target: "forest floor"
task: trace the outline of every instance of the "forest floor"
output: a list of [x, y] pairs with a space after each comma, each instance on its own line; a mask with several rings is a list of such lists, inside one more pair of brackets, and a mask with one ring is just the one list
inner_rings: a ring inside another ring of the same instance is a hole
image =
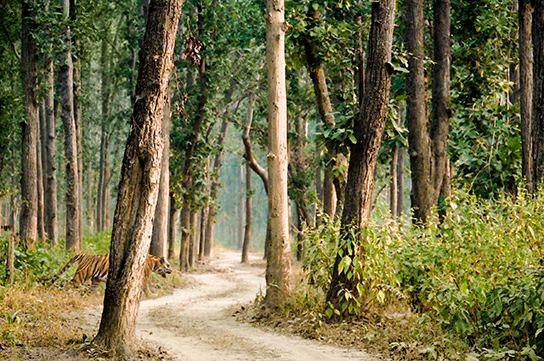
[[[265, 291], [265, 262], [254, 256], [248, 265], [240, 264], [240, 253], [223, 252], [208, 265], [201, 267], [197, 273], [183, 275], [193, 279], [190, 287], [176, 290], [173, 294], [155, 299], [148, 299], [141, 302], [137, 331], [137, 336], [153, 350], [153, 354], [167, 360], [211, 360], [287, 360], [308, 361], [331, 360], [353, 360], [372, 361], [380, 359], [360, 350], [337, 347], [315, 340], [308, 340], [289, 333], [279, 332], [239, 321], [235, 317], [236, 313], [253, 302], [258, 294]], [[96, 328], [101, 312], [98, 307], [90, 310], [87, 321], [90, 328]]]

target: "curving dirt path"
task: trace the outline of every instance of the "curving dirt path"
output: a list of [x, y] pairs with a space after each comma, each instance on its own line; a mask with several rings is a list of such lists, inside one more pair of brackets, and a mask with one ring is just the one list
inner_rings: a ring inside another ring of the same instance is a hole
[[148, 343], [157, 346], [168, 352], [169, 358], [186, 361], [276, 360], [310, 361], [333, 360], [351, 360], [374, 361], [375, 358], [361, 351], [341, 349], [291, 335], [286, 335], [264, 330], [236, 321], [232, 316], [232, 307], [250, 303], [265, 286], [264, 268], [239, 264], [240, 253], [221, 253], [221, 255], [211, 263], [223, 271], [185, 276], [194, 278], [197, 284], [193, 288], [178, 290], [174, 294], [157, 299], [148, 300], [141, 302], [137, 331], [138, 336]]

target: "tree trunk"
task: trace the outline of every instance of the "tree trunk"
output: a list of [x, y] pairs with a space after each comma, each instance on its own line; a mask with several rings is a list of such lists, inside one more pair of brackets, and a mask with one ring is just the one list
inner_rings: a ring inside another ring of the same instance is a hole
[[287, 136], [287, 111], [285, 73], [285, 35], [286, 27], [284, 15], [284, 0], [266, 0], [266, 58], [268, 93], [268, 153], [267, 158], [269, 176], [268, 199], [268, 217], [270, 224], [270, 243], [267, 261], [266, 276], [267, 289], [264, 302], [270, 306], [277, 306], [284, 302], [289, 292], [289, 279], [291, 268], [291, 255], [289, 233], [288, 202], [287, 187], [288, 169]]
[[431, 186], [431, 148], [428, 130], [427, 97], [424, 63], [424, 29], [423, 0], [407, 0], [405, 4], [406, 9], [405, 30], [405, 37], [406, 51], [411, 54], [408, 61], [409, 72], [406, 76], [407, 108], [407, 118], [409, 133], [409, 150], [411, 163], [412, 181], [412, 205], [415, 221], [424, 223], [433, 205]]
[[450, 0], [434, 0], [434, 52], [432, 114], [432, 120], [430, 124], [430, 133], [428, 124], [426, 82], [424, 64], [424, 31], [423, 0], [407, 0], [406, 5], [406, 29], [405, 36], [406, 50], [413, 55], [409, 59], [409, 73], [406, 78], [407, 88], [407, 118], [409, 133], [409, 148], [412, 173], [412, 205], [415, 223], [425, 223], [433, 206], [437, 206], [443, 189], [449, 189], [449, 185], [442, 185], [448, 179], [446, 170], [448, 161], [447, 150], [449, 119], [452, 115], [450, 95], [451, 42], [450, 35]]
[[[348, 172], [345, 202], [342, 217], [341, 237], [347, 239], [350, 234], [350, 228], [354, 226], [358, 231], [358, 237], [352, 247], [345, 246], [336, 256], [331, 283], [327, 296], [327, 300], [336, 310], [342, 310], [341, 306], [344, 301], [342, 290], [346, 289], [357, 295], [357, 276], [348, 277], [349, 269], [339, 273], [339, 265], [344, 256], [355, 256], [355, 252], [362, 252], [360, 232], [366, 225], [369, 216], [374, 186], [374, 175], [378, 152], [380, 147], [387, 116], [391, 81], [391, 71], [390, 67], [395, 11], [395, 0], [384, 0], [379, 2], [372, 2], [372, 15], [371, 28], [369, 36], [368, 59], [365, 83], [365, 89], [361, 110], [354, 123], [354, 134], [358, 142], [351, 146], [351, 153]], [[350, 312], [348, 308], [342, 313]]]
[[39, 136], [37, 136], [36, 148], [37, 160], [37, 187], [38, 195], [37, 199], [38, 219], [37, 223], [38, 235], [41, 240], [45, 240], [44, 208], [44, 199], [43, 164], [43, 143], [40, 138], [44, 139], [43, 138], [45, 131], [44, 127], [45, 123], [45, 119], [44, 108], [40, 106], [39, 111]]
[[190, 264], [189, 260], [190, 244], [190, 235], [191, 228], [190, 220], [191, 222], [190, 208], [190, 204], [184, 200], [183, 206], [181, 210], [180, 218], [181, 232], [180, 253], [179, 257], [180, 269], [185, 271], [189, 270]]
[[[183, 187], [189, 194], [193, 187], [194, 181], [193, 158], [196, 145], [200, 139], [202, 126], [207, 112], [206, 105], [207, 104], [208, 80], [206, 60], [203, 55], [199, 60], [198, 67], [200, 91], [198, 98], [196, 115], [191, 128], [191, 133], [189, 137], [185, 151], [185, 158], [183, 170]], [[180, 268], [189, 267], [190, 261], [189, 257], [192, 228], [188, 228], [186, 233], [183, 228], [196, 226], [191, 223], [190, 209], [191, 205], [191, 197], [185, 197], [181, 214], [182, 234], [182, 250], [180, 253]], [[199, 36], [202, 36], [204, 24], [202, 5], [200, 0], [197, 3], [198, 28]], [[188, 71], [189, 77], [193, 72]], [[186, 255], [186, 259], [181, 261]]]
[[161, 168], [161, 173], [159, 191], [159, 196], [156, 207], [150, 251], [151, 254], [160, 257], [167, 257], [168, 247], [168, 222], [169, 218], [170, 180], [169, 158], [170, 150], [170, 121], [171, 117], [170, 102], [170, 92], [165, 106], [162, 130], [164, 144]]
[[[62, 116], [65, 136], [66, 190], [66, 251], [78, 251], [82, 248], [79, 219], [80, 201], [78, 160], [77, 139], [77, 131], [74, 112], [73, 69], [71, 50], [72, 43], [70, 29], [68, 26], [63, 35], [65, 48], [60, 69], [60, 80], [62, 87]], [[63, 7], [64, 19], [68, 18], [70, 11], [70, 5], [69, 0], [60, 0]]]
[[399, 161], [398, 163], [399, 153], [399, 147], [395, 144], [392, 148], [391, 152], [390, 171], [391, 182], [390, 185], [390, 210], [392, 218], [395, 220], [397, 219], [398, 211], [398, 169]]
[[20, 235], [27, 248], [34, 248], [37, 238], [37, 223], [38, 219], [37, 198], [37, 159], [36, 148], [38, 133], [38, 115], [37, 82], [37, 64], [36, 41], [31, 34], [36, 28], [34, 8], [36, 1], [24, 1], [22, 5], [22, 45], [21, 68], [22, 80], [24, 95], [25, 118], [21, 123], [22, 132], [21, 149], [21, 196]]
[[57, 170], [56, 155], [57, 151], [56, 144], [57, 140], [56, 129], [55, 104], [55, 97], [54, 66], [52, 56], [46, 56], [46, 76], [47, 86], [46, 109], [46, 137], [44, 138], [46, 151], [45, 152], [45, 165], [46, 189], [44, 190], [45, 196], [45, 230], [52, 245], [55, 246], [58, 244], [58, 206], [57, 183]]
[[432, 96], [432, 116], [430, 134], [432, 144], [431, 179], [433, 190], [433, 206], [437, 206], [441, 198], [445, 198], [449, 196], [451, 191], [449, 172], [449, 160], [447, 152], [448, 148], [449, 126], [449, 120], [453, 114], [450, 98], [450, 91], [451, 47], [451, 38], [450, 27], [451, 23], [450, 8], [450, 0], [434, 0], [433, 4], [434, 10], [434, 32], [433, 37], [434, 43], [433, 58], [434, 62], [433, 73]]
[[544, 0], [534, 0], [534, 11], [532, 21], [532, 32], [534, 65], [533, 66], [533, 87], [532, 119], [533, 157], [533, 182], [535, 191], [540, 186], [544, 177]]
[[[225, 116], [222, 123], [219, 136], [217, 142], [218, 150], [215, 156], [213, 168], [214, 170], [214, 175], [212, 178], [210, 189], [210, 199], [216, 200], [219, 187], [219, 179], [221, 171], [222, 161], [222, 157], [224, 153], [223, 148], [230, 122], [229, 117]], [[203, 256], [207, 258], [211, 256], [213, 248], [214, 238], [215, 219], [217, 211], [217, 207], [216, 202], [212, 202], [208, 208], [206, 226], [204, 232], [205, 239], [204, 244]]]
[[532, 158], [531, 125], [532, 119], [531, 110], [532, 106], [533, 78], [531, 21], [532, 7], [530, 0], [519, 0], [518, 14], [519, 26], [519, 61], [520, 83], [519, 87], [520, 99], [521, 131], [522, 149], [522, 174], [525, 178], [528, 192], [534, 193]]
[[175, 200], [173, 194], [170, 194], [170, 200], [169, 204], [170, 204], [169, 216], [168, 229], [169, 229], [168, 234], [168, 259], [175, 259], [176, 231], [176, 222], [178, 210], [177, 211]]
[[398, 200], [397, 208], [397, 212], [396, 217], [401, 218], [405, 208], [404, 203], [404, 195], [405, 189], [404, 180], [405, 176], [404, 167], [404, 161], [405, 149], [400, 147], [398, 157], [398, 168], [397, 172], [398, 178], [397, 182], [398, 188], [397, 202]]
[[[312, 31], [318, 24], [321, 15], [319, 10], [314, 9], [313, 4], [310, 4], [307, 14], [309, 22], [307, 26], [307, 31], [308, 35], [303, 38], [303, 43], [310, 77], [313, 83], [316, 99], [317, 107], [321, 118], [326, 128], [331, 129], [335, 127], [335, 119], [333, 107], [329, 95], [324, 69], [318, 56], [318, 51], [315, 37], [311, 36]], [[343, 198], [341, 194], [342, 192], [341, 187], [335, 187], [336, 184], [340, 185], [344, 183], [345, 179], [335, 179], [332, 174], [332, 171], [339, 166], [344, 166], [348, 163], [346, 159], [342, 154], [338, 154], [333, 150], [328, 150], [326, 158], [326, 164], [323, 191], [323, 212], [333, 217], [337, 210], [337, 201]], [[342, 178], [342, 174], [338, 176]]]
[[136, 90], [136, 100], [132, 115], [131, 129], [123, 161], [115, 214], [110, 253], [110, 265], [99, 332], [93, 343], [122, 356], [130, 355], [136, 341], [135, 330], [140, 298], [143, 270], [150, 244], [154, 214], [158, 195], [163, 142], [161, 132], [164, 107], [166, 100], [170, 74], [173, 67], [173, 54], [177, 28], [182, 6], [182, 0], [157, 0], [150, 4], [149, 15], [142, 49], [140, 53], [140, 66]]
[[252, 170], [248, 163], [246, 163], [246, 197], [245, 201], [246, 207], [246, 212], [244, 234], [241, 263], [248, 263], [249, 249], [251, 239], [252, 213], [252, 187], [251, 176]]
[[188, 265], [191, 270], [195, 267], [195, 257], [197, 250], [197, 242], [198, 214], [196, 211], [192, 210], [190, 212], [190, 222], [189, 245], [189, 252]]

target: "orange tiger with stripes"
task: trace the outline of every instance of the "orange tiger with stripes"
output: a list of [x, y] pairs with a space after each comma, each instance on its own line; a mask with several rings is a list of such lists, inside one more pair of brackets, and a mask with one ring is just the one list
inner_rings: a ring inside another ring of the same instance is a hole
[[[77, 254], [56, 274], [45, 281], [53, 283], [75, 263], [77, 263], [78, 267], [70, 283], [73, 285], [82, 285], [90, 280], [91, 282], [91, 291], [95, 291], [100, 282], [106, 282], [109, 268], [109, 254], [87, 255], [89, 254]], [[142, 288], [147, 294], [156, 295], [149, 290], [148, 279], [151, 273], [154, 272], [164, 277], [172, 272], [170, 265], [164, 257], [159, 257], [148, 254], [145, 265], [144, 272], [144, 277], [142, 283]]]

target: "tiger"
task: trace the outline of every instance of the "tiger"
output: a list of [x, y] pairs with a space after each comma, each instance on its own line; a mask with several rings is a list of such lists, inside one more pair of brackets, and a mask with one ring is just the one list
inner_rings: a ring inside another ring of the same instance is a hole
[[[95, 255], [79, 254], [73, 257], [59, 272], [50, 278], [45, 280], [44, 283], [53, 283], [75, 263], [77, 263], [78, 267], [72, 279], [69, 283], [75, 286], [82, 285], [90, 280], [91, 282], [91, 291], [94, 292], [98, 286], [100, 282], [106, 282], [109, 268], [109, 254], [99, 254]], [[163, 257], [159, 257], [148, 254], [144, 268], [144, 276], [142, 282], [142, 289], [148, 294], [156, 296], [156, 294], [152, 293], [149, 287], [148, 279], [152, 271], [165, 278], [167, 274], [172, 274], [172, 269], [168, 261]]]

